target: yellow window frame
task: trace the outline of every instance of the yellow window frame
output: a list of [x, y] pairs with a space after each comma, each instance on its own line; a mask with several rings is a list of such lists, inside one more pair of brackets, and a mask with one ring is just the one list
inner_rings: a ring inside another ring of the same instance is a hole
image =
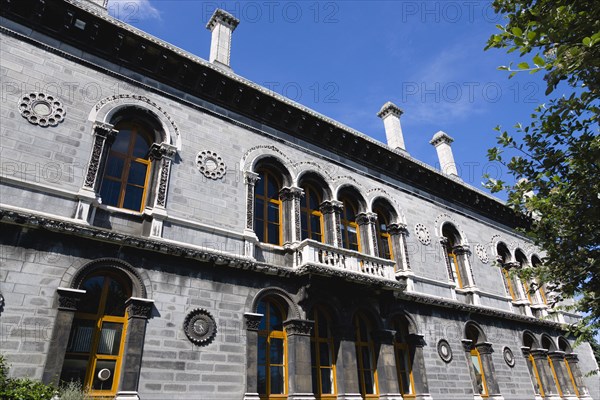
[[[282, 189], [279, 181], [269, 170], [260, 171], [262, 178], [257, 184], [263, 185], [263, 195], [255, 193], [255, 202], [257, 198], [263, 201], [263, 212], [264, 220], [254, 216], [255, 223], [261, 222], [263, 226], [263, 230], [265, 242], [263, 243], [269, 243], [281, 246], [283, 242], [282, 215], [282, 201], [278, 198], [270, 198], [268, 195], [268, 182], [272, 179], [275, 181], [277, 188]], [[269, 204], [273, 204], [277, 205], [278, 211], [278, 223], [269, 222], [268, 215]], [[277, 243], [273, 243], [269, 242], [269, 233], [268, 231], [269, 225], [276, 225], [278, 228], [278, 238]]]
[[[368, 331], [371, 327], [371, 326], [364, 316], [356, 315], [354, 318], [355, 331], [356, 339], [355, 343], [357, 358], [357, 364], [359, 375], [360, 392], [364, 399], [379, 399], [378, 373], [377, 370], [376, 359], [374, 351], [375, 347], [373, 342], [370, 337], [362, 338], [360, 334], [360, 327], [361, 319]], [[369, 373], [373, 371], [374, 394], [366, 394], [365, 372]], [[371, 357], [369, 368], [365, 368], [365, 362], [362, 351], [363, 348], [366, 348]]]
[[513, 301], [516, 301], [517, 299], [516, 293], [515, 293], [513, 285], [512, 280], [509, 273], [505, 268], [501, 268], [502, 274], [504, 275], [508, 290], [511, 297]]
[[[311, 192], [316, 194], [316, 190], [310, 185], [307, 185], [303, 188], [305, 192], [305, 197], [303, 201], [300, 209], [301, 215], [305, 217], [307, 221], [307, 232], [309, 240], [313, 234], [310, 216], [318, 216], [320, 223], [320, 242], [325, 244], [325, 239], [324, 220], [322, 212], [320, 210], [312, 209], [310, 207], [310, 200]], [[318, 204], [321, 199], [317, 196]]]
[[[265, 327], [266, 329], [258, 331], [258, 335], [267, 338], [267, 344], [265, 361], [266, 385], [267, 394], [259, 394], [259, 398], [262, 400], [281, 399], [286, 399], [288, 395], [288, 356], [287, 335], [284, 328], [280, 331], [270, 330], [270, 309], [269, 304], [271, 304], [279, 310], [282, 318], [282, 322], [285, 320], [286, 316], [285, 310], [275, 301], [269, 299], [264, 302], [266, 302], [266, 312], [264, 316], [266, 322]], [[283, 394], [271, 394], [271, 375], [270, 370], [271, 366], [282, 366], [284, 375], [283, 378]], [[270, 348], [272, 339], [278, 339], [282, 340], [283, 346], [283, 365], [277, 364], [271, 364], [270, 359]]]
[[[481, 355], [476, 347], [472, 349], [471, 348], [470, 355], [475, 357], [476, 355], [479, 366], [481, 372], [481, 376], [483, 388], [483, 393], [480, 394], [481, 397], [486, 398], [489, 396], [485, 372], [483, 366], [481, 359]], [[472, 364], [472, 358], [470, 361], [471, 361]]]
[[[336, 367], [334, 348], [335, 350], [333, 338], [331, 332], [327, 332], [327, 338], [320, 337], [320, 333], [318, 329], [319, 323], [319, 315], [317, 311], [321, 312], [327, 320], [328, 326], [331, 326], [331, 319], [326, 311], [322, 307], [316, 306], [313, 313], [314, 323], [313, 335], [311, 337], [311, 342], [314, 343], [316, 361], [314, 365], [311, 364], [311, 369], [317, 369], [318, 372], [317, 377], [317, 387], [318, 393], [314, 393], [317, 400], [328, 400], [337, 398], [337, 390]], [[331, 369], [333, 385], [332, 384], [333, 393], [322, 394], [322, 385], [320, 373], [322, 369]], [[330, 352], [331, 362], [331, 367], [322, 367], [321, 362], [320, 345], [322, 343], [326, 343]]]
[[563, 396], [563, 392], [555, 369], [554, 364], [550, 357], [548, 355], [547, 358], [549, 365], [550, 365], [554, 381], [556, 385], [556, 387], [559, 393], [560, 398], [561, 397]]
[[447, 253], [448, 259], [448, 260], [453, 268], [453, 269], [456, 274], [457, 283], [459, 288], [463, 288], [464, 287], [462, 277], [460, 271], [460, 267], [458, 261], [457, 255], [453, 251], [449, 249]]
[[566, 367], [567, 371], [573, 387], [576, 395], [578, 398], [580, 395], [579, 390], [576, 383], [571, 367], [567, 359], [564, 360]]
[[[414, 392], [414, 383], [413, 370], [411, 360], [411, 356], [409, 347], [406, 343], [395, 341], [394, 345], [395, 349], [397, 372], [398, 379], [400, 386], [400, 392], [404, 398], [411, 398], [416, 396]], [[410, 382], [409, 388], [408, 392], [405, 388], [405, 383], [402, 377], [400, 365], [404, 366], [409, 369], [407, 370]], [[401, 351], [405, 354], [406, 358], [406, 364], [402, 363], [400, 355]]]
[[540, 395], [540, 396], [545, 397], [545, 394], [543, 386], [541, 382], [541, 380], [540, 375], [533, 356], [532, 354], [528, 354], [528, 359], [532, 366], [532, 369], [534, 373], [534, 377], [537, 383], [539, 389]]

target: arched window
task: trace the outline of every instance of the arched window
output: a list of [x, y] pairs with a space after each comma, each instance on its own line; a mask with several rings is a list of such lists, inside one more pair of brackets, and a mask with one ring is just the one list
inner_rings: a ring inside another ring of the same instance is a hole
[[[565, 368], [573, 388], [576, 396], [579, 397], [580, 395], [580, 391], [576, 382], [575, 376], [575, 372], [576, 366], [571, 366], [566, 356], [564, 361], [565, 365]], [[558, 341], [559, 345], [559, 349], [566, 354], [572, 354], [572, 348], [569, 342], [563, 337], [559, 337]]]
[[396, 334], [394, 342], [398, 378], [401, 394], [404, 396], [414, 395], [414, 383], [412, 367], [414, 354], [411, 354], [411, 352], [407, 342], [409, 332], [408, 327], [409, 326], [408, 321], [403, 316], [394, 320], [394, 329], [396, 330]]
[[471, 340], [471, 345], [468, 356], [473, 380], [473, 384], [475, 392], [483, 397], [487, 397], [489, 393], [487, 379], [482, 360], [482, 355], [478, 347], [478, 344], [485, 341], [479, 329], [474, 324], [469, 324], [466, 328], [466, 339]]
[[144, 208], [150, 172], [150, 164], [149, 150], [152, 142], [151, 130], [141, 122], [134, 120], [125, 120], [118, 123], [114, 128], [119, 131], [110, 149], [107, 160], [101, 185], [100, 193], [103, 204], [140, 212]]
[[442, 228], [442, 233], [448, 242], [445, 247], [446, 255], [451, 271], [452, 271], [454, 280], [459, 288], [462, 288], [466, 286], [468, 282], [466, 274], [466, 270], [464, 267], [464, 261], [459, 253], [457, 253], [456, 249], [461, 243], [461, 239], [460, 235], [454, 226], [448, 223], [445, 223]]
[[287, 393], [287, 345], [286, 336], [283, 326], [283, 322], [286, 318], [286, 312], [279, 302], [274, 299], [269, 297], [262, 300], [258, 303], [257, 312], [264, 315], [260, 322], [258, 334], [257, 385], [259, 394], [261, 399], [268, 399], [285, 398]]
[[538, 347], [537, 341], [533, 335], [526, 331], [523, 335], [523, 345], [526, 351], [524, 351], [528, 368], [532, 381], [534, 388], [535, 394], [545, 397], [540, 377], [540, 374], [537, 367], [532, 354], [531, 355], [531, 350]]
[[96, 272], [85, 280], [79, 289], [87, 290], [85, 296], [81, 301], [78, 310], [75, 314], [68, 343], [60, 379], [65, 382], [74, 381], [81, 382], [84, 388], [90, 388], [90, 395], [111, 397], [116, 394], [121, 364], [124, 348], [124, 341], [127, 328], [127, 319], [125, 307], [125, 301], [131, 297], [132, 289], [130, 280], [120, 274], [109, 271]]
[[258, 172], [260, 180], [255, 184], [255, 197], [254, 228], [259, 241], [277, 245], [281, 245], [283, 241], [282, 234], [282, 203], [279, 197], [281, 189], [281, 182], [273, 173], [265, 169], [260, 169]]
[[373, 210], [377, 215], [377, 221], [376, 230], [378, 245], [379, 257], [387, 259], [393, 259], [394, 255], [393, 256], [391, 236], [388, 231], [388, 226], [390, 222], [390, 217], [389, 212], [381, 207], [377, 207]]
[[[536, 292], [539, 294], [540, 300], [542, 304], [548, 304], [548, 300], [547, 297], [546, 292], [543, 285], [538, 284], [538, 287]], [[541, 260], [536, 256], [534, 256], [536, 255], [532, 256], [531, 261], [533, 268], [537, 268], [541, 266], [542, 264]]]
[[301, 240], [310, 239], [320, 242], [324, 242], [323, 215], [320, 210], [320, 206], [322, 201], [318, 191], [310, 184], [304, 184], [300, 187], [304, 190], [304, 197], [301, 201]]
[[314, 321], [314, 327], [311, 339], [311, 359], [313, 392], [317, 400], [332, 399], [336, 399], [335, 362], [333, 336], [331, 330], [331, 319], [327, 311], [322, 306], [315, 306], [311, 311], [309, 318]]
[[[547, 360], [551, 371], [555, 386], [557, 389], [560, 396], [563, 397], [563, 392], [559, 380], [554, 363], [549, 355], [547, 355]], [[549, 336], [543, 335], [541, 342], [542, 348], [548, 351], [548, 353], [556, 351], [557, 349], [555, 344]]]
[[358, 313], [354, 316], [353, 325], [354, 323], [356, 342], [355, 341], [358, 373], [359, 378], [360, 392], [363, 398], [377, 398], [379, 392], [378, 388], [377, 373], [374, 342], [371, 335], [372, 325], [366, 316], [362, 313]]
[[[528, 263], [527, 258], [523, 252], [519, 249], [518, 248], [515, 252], [515, 258], [517, 262], [519, 265], [519, 269], [522, 269], [528, 267]], [[532, 301], [531, 293], [531, 289], [529, 285], [526, 280], [521, 280], [525, 294], [530, 303], [534, 303]]]
[[343, 206], [340, 223], [340, 230], [342, 238], [342, 247], [351, 250], [360, 251], [360, 239], [358, 225], [356, 222], [356, 217], [358, 210], [358, 205], [356, 201], [348, 195], [341, 198]]
[[513, 278], [510, 275], [507, 265], [510, 260], [510, 252], [508, 248], [504, 243], [500, 242], [497, 246], [497, 252], [500, 264], [501, 271], [504, 278], [505, 285], [508, 293], [511, 297], [513, 301], [518, 300], [518, 294], [515, 287]]

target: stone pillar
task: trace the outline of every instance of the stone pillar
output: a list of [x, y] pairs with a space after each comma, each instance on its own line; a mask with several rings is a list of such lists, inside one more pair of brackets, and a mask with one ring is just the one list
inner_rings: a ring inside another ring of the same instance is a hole
[[338, 247], [342, 247], [342, 240], [340, 226], [343, 203], [336, 200], [326, 200], [320, 206], [320, 211], [322, 212], [324, 220], [325, 238], [325, 242], [330, 245], [333, 245]]
[[260, 400], [257, 385], [257, 370], [258, 348], [258, 330], [261, 320], [264, 316], [263, 314], [251, 313], [245, 313], [244, 316], [246, 332], [246, 391], [243, 400]]
[[92, 150], [88, 164], [83, 185], [77, 196], [79, 202], [74, 218], [85, 221], [90, 224], [92, 223], [95, 215], [95, 205], [99, 204], [99, 198], [98, 193], [101, 179], [109, 150], [118, 133], [111, 124], [95, 122], [93, 128], [94, 140]]
[[576, 385], [575, 390], [580, 399], [592, 399], [583, 379], [583, 375], [579, 367], [578, 362], [578, 358], [577, 354], [573, 353], [565, 354], [565, 361], [566, 367], [570, 370]]
[[232, 15], [221, 9], [216, 9], [211, 18], [207, 24], [206, 28], [212, 32], [209, 62], [229, 68], [230, 64], [231, 40], [233, 32], [239, 23], [240, 21]]
[[400, 116], [404, 113], [401, 109], [391, 102], [386, 102], [380, 110], [377, 115], [379, 117], [383, 120], [386, 134], [387, 145], [392, 148], [406, 153], [406, 149], [400, 122]]
[[150, 147], [150, 158], [153, 163], [157, 163], [159, 167], [153, 166], [153, 170], [158, 176], [152, 176], [153, 183], [152, 192], [154, 196], [152, 206], [144, 209], [144, 225], [143, 230], [144, 234], [150, 237], [161, 238], [162, 234], [163, 223], [167, 216], [166, 207], [169, 180], [172, 163], [177, 151], [176, 147], [164, 142], [159, 144], [155, 143]]
[[248, 257], [254, 257], [254, 248], [257, 242], [258, 244], [258, 239], [254, 231], [254, 215], [255, 199], [254, 195], [255, 191], [255, 186], [260, 178], [259, 174], [251, 171], [244, 171], [244, 177], [246, 192], [246, 220], [244, 232], [244, 255]]
[[453, 283], [456, 283], [455, 276], [455, 274], [448, 258], [448, 256], [449, 240], [445, 237], [440, 237], [440, 242], [442, 254], [443, 259], [447, 269], [448, 277], [449, 281]]
[[339, 339], [339, 345], [336, 360], [336, 377], [338, 392], [337, 400], [362, 400], [360, 393], [358, 375], [355, 341], [355, 333], [353, 325], [338, 326], [334, 330], [334, 337]]
[[547, 400], [560, 400], [560, 398], [550, 367], [547, 356], [547, 350], [541, 349], [532, 349], [530, 352], [533, 358], [542, 386], [542, 390]]
[[458, 174], [452, 151], [451, 143], [455, 140], [443, 131], [438, 131], [433, 137], [430, 143], [435, 147], [437, 152], [440, 165], [441, 172], [447, 175], [458, 177]]
[[407, 340], [409, 347], [409, 352], [412, 356], [412, 369], [414, 385], [414, 392], [416, 396], [416, 400], [431, 400], [432, 398], [429, 392], [428, 382], [425, 365], [423, 347], [425, 346], [424, 335], [416, 334], [409, 334]]
[[534, 390], [536, 400], [541, 400], [540, 384], [538, 382], [534, 368], [537, 368], [533, 365], [533, 361], [530, 358], [531, 354], [530, 353], [530, 347], [522, 346], [521, 350], [525, 359], [532, 382]]
[[499, 400], [503, 399], [496, 379], [496, 375], [495, 368], [493, 363], [492, 356], [493, 351], [492, 344], [488, 342], [484, 342], [475, 345], [480, 355], [483, 370], [485, 377], [486, 384], [488, 392], [488, 398], [491, 399]]
[[376, 213], [368, 212], [360, 213], [356, 216], [356, 222], [360, 231], [359, 235], [360, 237], [361, 251], [362, 253], [378, 257], [378, 247], [376, 227], [377, 219]]
[[388, 225], [388, 232], [391, 237], [393, 255], [396, 263], [396, 272], [405, 271], [410, 271], [410, 265], [408, 255], [408, 251], [406, 238], [408, 233], [407, 227], [405, 224], [397, 223]]
[[295, 319], [284, 321], [284, 328], [287, 334], [288, 356], [288, 400], [314, 400], [315, 398], [312, 392], [311, 350], [311, 332], [314, 325], [314, 321]]
[[564, 400], [575, 400], [578, 398], [574, 387], [570, 377], [567, 368], [565, 361], [565, 353], [562, 351], [555, 351], [547, 353], [550, 360], [554, 369], [554, 372], [560, 388], [559, 392]]
[[53, 329], [52, 335], [42, 379], [44, 383], [58, 385], [70, 335], [73, 319], [79, 303], [87, 291], [75, 289], [58, 287], [57, 291], [58, 299], [58, 310]]
[[279, 197], [282, 202], [282, 221], [281, 221], [283, 232], [283, 245], [288, 246], [295, 242], [300, 241], [301, 233], [300, 199], [304, 195], [304, 191], [300, 188], [296, 187], [283, 187], [279, 193]]
[[155, 300], [131, 297], [125, 302], [128, 320], [124, 351], [122, 361], [119, 384], [117, 395], [115, 400], [139, 400], [138, 388], [147, 321], [151, 317]]
[[391, 330], [381, 330], [373, 332], [373, 337], [375, 344], [376, 352], [377, 356], [377, 373], [380, 397], [379, 395], [380, 400], [402, 400], [399, 386], [394, 346], [393, 342], [395, 332]]

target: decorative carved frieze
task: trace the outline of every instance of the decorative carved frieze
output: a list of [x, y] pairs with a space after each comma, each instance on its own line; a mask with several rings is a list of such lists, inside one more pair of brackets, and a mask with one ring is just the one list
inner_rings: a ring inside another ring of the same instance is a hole
[[259, 174], [251, 171], [244, 171], [244, 176], [246, 188], [246, 227], [249, 231], [254, 229], [254, 189], [256, 184], [260, 178]]
[[138, 318], [149, 319], [152, 313], [154, 301], [150, 299], [147, 299], [131, 297], [125, 303], [127, 314], [129, 318]]
[[98, 179], [98, 173], [103, 169], [102, 167], [107, 156], [108, 149], [115, 139], [118, 132], [117, 130], [113, 129], [113, 125], [96, 122], [93, 127], [94, 135], [94, 141], [89, 163], [88, 163], [86, 175], [84, 182], [84, 187], [92, 190], [96, 190]]
[[326, 214], [341, 213], [341, 212], [343, 208], [343, 203], [339, 201], [335, 200], [327, 200], [323, 202], [322, 202], [320, 206], [320, 211], [324, 214]]
[[70, 311], [74, 312], [77, 311], [78, 305], [82, 298], [86, 294], [86, 290], [67, 288], [57, 287], [58, 301], [58, 310]]
[[293, 319], [289, 319], [291, 320], [284, 321], [283, 325], [287, 335], [300, 335], [309, 336], [311, 333], [314, 326], [314, 321], [307, 320]]
[[282, 201], [291, 201], [296, 199], [296, 198], [300, 199], [303, 194], [304, 193], [302, 189], [297, 187], [285, 187], [280, 190], [279, 195], [279, 199]]
[[248, 330], [257, 331], [259, 327], [261, 321], [264, 316], [263, 314], [253, 313], [245, 313], [244, 316], [245, 326], [246, 330]]
[[153, 143], [150, 148], [149, 153], [151, 159], [156, 160], [165, 159], [173, 160], [177, 151], [176, 147], [167, 143], [163, 142], [164, 143]]
[[367, 225], [374, 225], [377, 221], [377, 215], [376, 213], [368, 212], [364, 212], [356, 215], [356, 220], [355, 218], [356, 223], [360, 226]]
[[167, 191], [168, 184], [172, 162], [169, 158], [163, 158], [160, 170], [160, 176], [157, 194], [156, 202], [157, 206], [166, 207], [166, 203]]

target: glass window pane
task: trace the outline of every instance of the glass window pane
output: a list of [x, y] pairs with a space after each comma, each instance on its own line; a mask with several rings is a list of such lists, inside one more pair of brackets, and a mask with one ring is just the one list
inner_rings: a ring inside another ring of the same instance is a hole
[[308, 229], [308, 225], [307, 216], [306, 212], [302, 212], [301, 215], [301, 228], [303, 231], [307, 231]]
[[278, 199], [279, 197], [279, 188], [275, 179], [270, 175], [269, 174], [267, 181], [267, 196], [270, 198], [274, 199]]
[[273, 338], [271, 339], [270, 348], [270, 363], [273, 364], [283, 364], [283, 340], [281, 339], [277, 339]]
[[266, 365], [267, 361], [266, 357], [267, 353], [267, 338], [263, 336], [259, 336], [258, 339], [258, 347], [257, 364], [260, 365]]
[[125, 302], [130, 296], [129, 292], [117, 281], [112, 278], [109, 283], [108, 294], [106, 300], [105, 311], [105, 315], [118, 316], [124, 316], [125, 312]]
[[279, 233], [280, 233], [279, 229], [279, 225], [269, 224], [268, 225], [268, 238], [267, 242], [271, 244], [279, 245], [280, 244], [280, 240]]
[[472, 363], [474, 368], [476, 380], [476, 387], [478, 391], [480, 394], [484, 393], [483, 378], [481, 368], [481, 366], [479, 362], [478, 357], [476, 354], [472, 354], [471, 357]]
[[369, 348], [366, 346], [361, 347], [361, 348], [363, 363], [363, 368], [367, 369], [370, 368], [371, 368], [371, 361]]
[[75, 319], [72, 326], [69, 341], [67, 347], [67, 352], [84, 353], [89, 353], [91, 349], [96, 324], [94, 320], [80, 319]]
[[319, 314], [319, 322], [318, 327], [319, 337], [321, 338], [325, 338], [329, 337], [329, 328], [328, 321], [326, 317], [320, 313]]
[[321, 343], [319, 344], [320, 366], [331, 366], [331, 361], [329, 345], [328, 343]]
[[129, 174], [127, 180], [129, 184], [139, 185], [140, 186], [144, 186], [146, 181], [146, 176], [149, 165], [138, 162], [132, 161], [130, 165]]
[[97, 354], [114, 355], [119, 355], [123, 325], [119, 323], [114, 323], [104, 322], [98, 340]]
[[69, 382], [79, 382], [83, 385], [85, 378], [89, 358], [86, 356], [81, 357], [71, 355], [67, 355], [64, 360], [61, 374], [60, 381]]
[[284, 375], [282, 366], [271, 366], [270, 369], [271, 377], [270, 375], [271, 381], [271, 394], [284, 394]]
[[106, 166], [105, 175], [119, 179], [121, 179], [124, 165], [124, 160], [123, 158], [110, 155], [107, 160]]
[[123, 208], [131, 210], [138, 211], [141, 209], [141, 205], [144, 191], [144, 188], [137, 187], [135, 186], [127, 185], [125, 196], [123, 204]]
[[269, 310], [270, 318], [269, 322], [271, 331], [272, 330], [281, 331], [283, 330], [282, 321], [283, 323], [283, 318], [279, 309], [275, 304], [271, 303], [269, 303]]
[[268, 221], [274, 223], [279, 223], [279, 213], [280, 209], [279, 204], [272, 203], [268, 203]]
[[145, 136], [144, 135], [136, 134], [133, 152], [133, 156], [137, 158], [147, 158], [150, 145], [147, 141]]
[[121, 189], [121, 184], [120, 182], [107, 179], [103, 179], [100, 195], [103, 204], [113, 206], [118, 206], [119, 197]]
[[96, 366], [94, 372], [92, 386], [92, 390], [111, 390], [113, 385], [116, 360], [96, 360]]
[[312, 215], [311, 216], [311, 231], [314, 233], [320, 234], [321, 232], [321, 220], [320, 216]]
[[255, 195], [259, 195], [263, 196], [264, 195], [265, 179], [264, 175], [261, 173], [259, 173], [259, 180], [256, 182], [255, 187]]
[[257, 237], [260, 242], [265, 242], [265, 234], [264, 225], [262, 221], [258, 220], [255, 224], [254, 230]]
[[319, 203], [319, 199], [317, 195], [313, 190], [309, 190], [309, 195], [310, 193], [309, 200], [309, 206], [311, 210], [319, 210], [320, 205]]
[[115, 141], [111, 147], [111, 151], [113, 151], [125, 154], [128, 152], [129, 145], [131, 134], [131, 130], [127, 129], [121, 129], [117, 135]]
[[314, 394], [319, 394], [318, 379], [319, 379], [318, 374], [318, 368], [312, 368], [312, 389]]
[[364, 370], [365, 386], [365, 390], [366, 394], [375, 394], [375, 387], [374, 380], [373, 371], [369, 370]]
[[84, 297], [80, 302], [78, 308], [79, 312], [96, 314], [98, 312], [98, 308], [102, 293], [104, 282], [104, 277], [100, 276], [97, 276], [86, 279], [80, 288], [87, 291]]
[[263, 365], [259, 365], [257, 369], [257, 384], [258, 388], [257, 389], [259, 394], [266, 394], [267, 390], [266, 387], [267, 387], [266, 382], [266, 367]]
[[255, 218], [261, 220], [261, 221], [264, 220], [264, 201], [261, 199], [257, 198], [256, 200], [255, 198]]
[[318, 362], [316, 352], [316, 344], [312, 339], [311, 341], [311, 345], [310, 349], [311, 353], [311, 366], [318, 367]]
[[321, 369], [321, 376], [322, 394], [332, 394], [333, 392], [333, 370], [328, 368], [325, 368]]

